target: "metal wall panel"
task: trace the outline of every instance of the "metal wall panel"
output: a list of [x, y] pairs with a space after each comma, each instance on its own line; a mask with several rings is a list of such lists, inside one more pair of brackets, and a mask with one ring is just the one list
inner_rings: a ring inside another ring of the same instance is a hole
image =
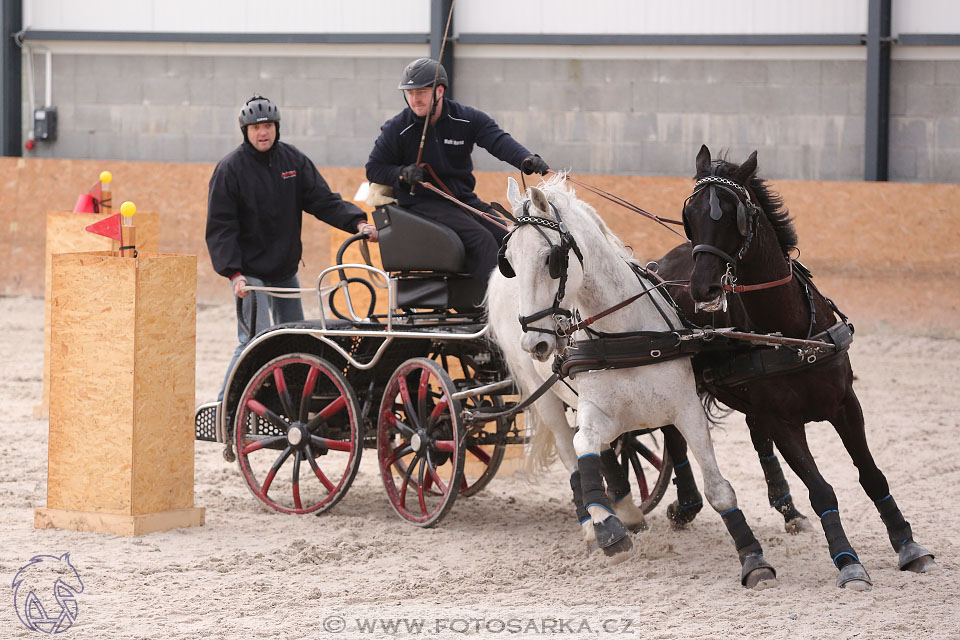
[[124, 0], [23, 0], [25, 28], [34, 30], [75, 31], [169, 32], [258, 33], [383, 33], [429, 32], [430, 0], [285, 0], [281, 3], [266, 4], [259, 0], [144, 0], [133, 2]]
[[899, 33], [950, 34], [960, 34], [960, 3], [955, 0], [894, 0], [892, 6], [892, 35], [896, 37]]
[[481, 2], [467, 0], [456, 5], [456, 21], [459, 33], [495, 33], [698, 34], [799, 34], [866, 33], [867, 0], [803, 0], [726, 0], [722, 2], [707, 0], [674, 0], [667, 2], [656, 0], [601, 0], [590, 2], [579, 0], [534, 0], [518, 3], [513, 0], [485, 0]]

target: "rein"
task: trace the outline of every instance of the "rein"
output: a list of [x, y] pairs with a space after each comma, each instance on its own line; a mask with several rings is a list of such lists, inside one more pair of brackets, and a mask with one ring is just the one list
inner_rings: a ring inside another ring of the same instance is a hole
[[[679, 237], [683, 238], [684, 236], [675, 230], [671, 228], [668, 224], [680, 226], [684, 223], [681, 221], [659, 217], [622, 198], [611, 193], [577, 179], [567, 174], [565, 179], [613, 203], [621, 206], [631, 211], [656, 222]], [[548, 173], [557, 174], [555, 170], [548, 170]]]

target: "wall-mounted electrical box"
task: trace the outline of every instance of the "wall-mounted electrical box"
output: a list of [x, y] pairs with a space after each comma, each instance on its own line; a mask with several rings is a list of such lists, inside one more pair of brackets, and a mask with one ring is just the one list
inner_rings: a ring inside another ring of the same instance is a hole
[[34, 136], [35, 140], [52, 141], [57, 139], [57, 107], [44, 107], [35, 109], [34, 114]]

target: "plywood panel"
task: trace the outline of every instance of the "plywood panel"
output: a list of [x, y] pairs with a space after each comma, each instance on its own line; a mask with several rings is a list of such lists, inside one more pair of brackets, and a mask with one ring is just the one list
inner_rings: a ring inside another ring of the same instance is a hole
[[193, 412], [195, 389], [196, 302], [193, 284], [196, 280], [196, 260], [190, 256], [175, 256], [141, 253], [138, 261], [134, 399], [133, 472], [133, 513], [137, 515], [193, 507], [194, 451]]
[[134, 392], [134, 330], [136, 315], [136, 271], [134, 261], [110, 257], [109, 253], [59, 254], [52, 257], [51, 318], [51, 385], [47, 507], [119, 514], [130, 514]]

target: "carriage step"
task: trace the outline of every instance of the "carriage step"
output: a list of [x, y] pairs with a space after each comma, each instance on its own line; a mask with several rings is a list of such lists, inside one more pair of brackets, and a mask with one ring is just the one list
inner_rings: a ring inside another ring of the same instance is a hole
[[195, 440], [200, 441], [204, 441], [217, 442], [217, 413], [220, 403], [218, 402], [211, 402], [199, 406], [195, 412]]

